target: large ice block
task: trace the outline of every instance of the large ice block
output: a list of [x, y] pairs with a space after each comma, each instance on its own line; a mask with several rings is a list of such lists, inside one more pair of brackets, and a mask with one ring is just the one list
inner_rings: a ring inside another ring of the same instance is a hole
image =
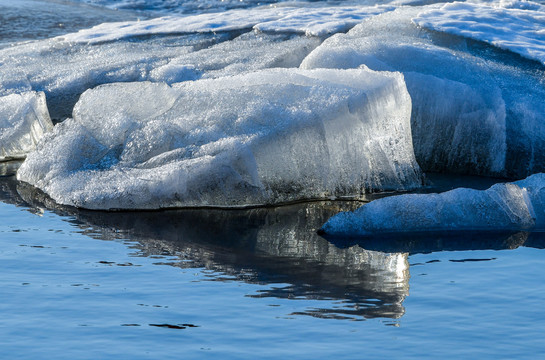
[[93, 209], [153, 209], [171, 207], [219, 206], [230, 207], [273, 204], [320, 198], [343, 197], [362, 197], [368, 191], [413, 189], [421, 185], [421, 173], [413, 154], [410, 124], [411, 103], [401, 74], [371, 71], [363, 68], [350, 70], [307, 70], [287, 69], [265, 70], [236, 76], [166, 85], [148, 82], [104, 85], [84, 93], [74, 109], [74, 117], [56, 126], [52, 136], [35, 152], [29, 156], [18, 172], [18, 178], [43, 190], [59, 203]]
[[171, 83], [210, 77], [233, 75], [243, 72], [272, 67], [289, 67], [298, 66], [304, 57], [321, 42], [318, 38], [285, 34], [270, 35], [253, 32], [241, 33], [219, 33], [168, 35], [88, 45], [53, 39], [24, 44], [0, 50], [0, 96], [28, 91], [38, 90], [46, 93], [51, 118], [60, 120], [71, 116], [72, 110], [80, 95], [86, 90], [105, 83], [143, 81], [166, 82]]

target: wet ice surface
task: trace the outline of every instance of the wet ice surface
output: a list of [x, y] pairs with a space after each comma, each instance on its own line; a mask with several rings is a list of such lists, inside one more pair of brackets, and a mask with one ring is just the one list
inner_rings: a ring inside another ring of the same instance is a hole
[[53, 129], [53, 125], [51, 121], [46, 103], [46, 99], [44, 93], [29, 92], [19, 94], [13, 94], [0, 97], [0, 161], [3, 161], [18, 158], [24, 158], [28, 152], [35, 150], [37, 144], [45, 134]]
[[509, 230], [522, 230], [541, 231], [545, 230], [543, 187], [543, 174], [535, 174], [523, 180], [512, 183], [499, 183], [486, 190], [480, 190], [461, 188], [437, 194], [407, 194], [376, 200], [359, 208], [353, 212], [346, 212], [335, 215], [320, 229], [327, 234], [335, 236], [383, 236], [389, 233], [479, 230], [484, 231]]
[[425, 356], [458, 358], [477, 353], [483, 358], [511, 357], [532, 358], [542, 350], [543, 317], [541, 313], [545, 283], [536, 273], [543, 265], [544, 238], [526, 233], [505, 233], [486, 237], [466, 235], [405, 240], [328, 242], [314, 233], [326, 216], [343, 208], [339, 203], [318, 203], [277, 208], [234, 211], [188, 210], [139, 213], [88, 212], [59, 207], [31, 188], [10, 178], [0, 178], [0, 214], [5, 221], [0, 226], [0, 273], [2, 322], [0, 356], [8, 358], [89, 358], [89, 344], [93, 342], [92, 357], [153, 358], [177, 358], [182, 351], [186, 358], [252, 358], [266, 350], [266, 358], [293, 356], [299, 358], [333, 357], [354, 359], [364, 346], [368, 356], [418, 358]]

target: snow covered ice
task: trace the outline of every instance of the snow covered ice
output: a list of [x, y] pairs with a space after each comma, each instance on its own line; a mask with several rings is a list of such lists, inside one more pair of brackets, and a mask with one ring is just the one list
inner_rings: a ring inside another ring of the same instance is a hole
[[409, 194], [389, 197], [373, 201], [352, 212], [342, 212], [329, 219], [322, 229], [325, 234], [336, 236], [363, 236], [382, 235], [390, 233], [459, 230], [545, 230], [545, 174], [539, 173], [517, 182], [497, 184], [484, 191], [464, 188], [460, 188], [439, 194]]
[[35, 149], [37, 142], [42, 138], [44, 134], [52, 129], [53, 125], [49, 117], [44, 93], [28, 92], [20, 94], [14, 94], [0, 97], [0, 161], [25, 157], [27, 153]]
[[422, 183], [420, 170], [414, 158], [410, 128], [410, 99], [400, 73], [375, 72], [365, 69], [341, 70], [316, 70], [278, 69], [254, 72], [236, 76], [167, 85], [147, 82], [105, 85], [84, 93], [74, 109], [74, 118], [59, 124], [38, 150], [29, 156], [18, 172], [18, 178], [43, 190], [58, 203], [93, 209], [129, 208], [144, 209], [196, 206], [240, 206], [274, 204], [300, 200], [336, 197], [361, 197], [367, 190], [399, 190], [416, 188]]

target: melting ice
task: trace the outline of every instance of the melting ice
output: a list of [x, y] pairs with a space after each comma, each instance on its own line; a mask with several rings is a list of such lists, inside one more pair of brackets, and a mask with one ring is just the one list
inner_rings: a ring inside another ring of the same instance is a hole
[[[368, 191], [413, 189], [421, 184], [420, 167], [425, 171], [496, 176], [519, 179], [545, 170], [545, 105], [543, 51], [543, 5], [527, 1], [476, 2], [464, 3], [365, 6], [351, 0], [349, 7], [335, 2], [294, 2], [258, 7], [251, 1], [240, 10], [226, 2], [227, 11], [210, 13], [204, 8], [190, 10], [200, 14], [171, 16], [187, 12], [192, 3], [178, 1], [86, 1], [98, 5], [161, 12], [163, 17], [147, 20], [110, 23], [45, 40], [0, 49], [0, 103], [12, 95], [45, 94], [49, 114], [59, 124], [44, 138], [19, 171], [19, 178], [43, 190], [60, 203], [93, 208], [155, 208], [175, 206], [247, 206], [326, 197], [359, 196]], [[4, 130], [2, 144], [21, 142]], [[32, 151], [34, 144], [21, 152]]]

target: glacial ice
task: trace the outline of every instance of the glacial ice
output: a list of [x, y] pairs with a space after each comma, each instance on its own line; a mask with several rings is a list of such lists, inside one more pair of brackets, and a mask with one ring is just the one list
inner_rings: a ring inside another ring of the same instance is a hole
[[[413, 101], [412, 124], [413, 143], [417, 160], [424, 171], [448, 172], [521, 178], [545, 170], [545, 91], [542, 83], [545, 73], [543, 66], [488, 45], [458, 36], [417, 27], [411, 20], [424, 10], [437, 9], [437, 5], [419, 7], [405, 7], [370, 18], [354, 28], [346, 34], [337, 34], [327, 39], [303, 61], [300, 68], [355, 68], [363, 64], [374, 70], [400, 71], [404, 74], [408, 90]], [[486, 26], [486, 18], [475, 13], [475, 18]]]
[[398, 73], [374, 72], [364, 68], [348, 70], [320, 70], [270, 69], [234, 76], [172, 84], [142, 82], [104, 85], [85, 92], [74, 108], [74, 117], [59, 124], [37, 150], [28, 156], [16, 177], [41, 189], [59, 203], [93, 209], [151, 209], [170, 207], [214, 206], [225, 207], [272, 204], [319, 198], [342, 197], [360, 197], [368, 190], [400, 190], [417, 188], [421, 183], [421, 174], [413, 152], [409, 120], [411, 104], [402, 76]]
[[133, 41], [122, 41], [93, 45], [70, 43], [57, 39], [34, 42], [0, 50], [0, 96], [28, 91], [42, 91], [46, 94], [51, 117], [56, 120], [72, 116], [72, 109], [81, 94], [86, 90], [105, 83], [141, 81], [167, 82], [171, 83], [202, 78], [234, 75], [241, 72], [273, 67], [296, 67], [308, 53], [320, 43], [318, 38], [285, 34], [261, 34], [254, 31], [241, 34], [225, 33], [189, 34], [174, 36], [155, 37]]
[[37, 142], [42, 138], [44, 134], [52, 129], [53, 125], [50, 119], [46, 103], [45, 95], [43, 93], [29, 92], [25, 92], [20, 94], [15, 94], [4, 96], [0, 96], [0, 161], [25, 157], [27, 153], [35, 149]]
[[527, 58], [536, 60], [545, 65], [545, 6], [531, 1], [512, 1], [508, 2], [480, 3], [457, 2], [444, 4], [441, 8], [423, 12], [413, 19], [417, 25], [434, 30], [463, 36], [486, 42], [503, 49], [517, 53]]
[[324, 233], [334, 236], [363, 236], [382, 235], [390, 233], [459, 230], [545, 230], [545, 173], [538, 173], [517, 182], [496, 184], [486, 190], [478, 190], [461, 188], [438, 194], [410, 194], [388, 197], [373, 201], [352, 212], [342, 212], [329, 219], [322, 227]]

